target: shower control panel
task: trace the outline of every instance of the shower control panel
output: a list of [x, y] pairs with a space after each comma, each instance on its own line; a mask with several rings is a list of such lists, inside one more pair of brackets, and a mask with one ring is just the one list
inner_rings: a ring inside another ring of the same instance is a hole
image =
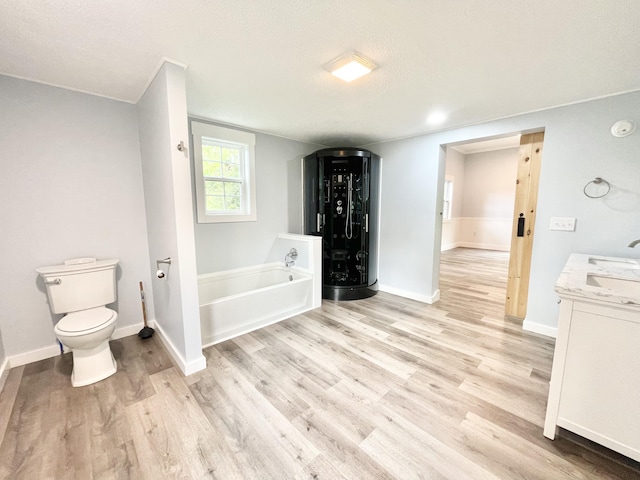
[[346, 173], [346, 169], [341, 169], [337, 168], [331, 176], [330, 186], [330, 193], [328, 202], [332, 203], [332, 208], [334, 212], [334, 217], [338, 216], [342, 217], [346, 215], [347, 199], [348, 177]]
[[336, 186], [343, 185], [343, 187], [346, 183], [346, 175], [342, 174], [334, 174], [332, 180], [334, 187]]

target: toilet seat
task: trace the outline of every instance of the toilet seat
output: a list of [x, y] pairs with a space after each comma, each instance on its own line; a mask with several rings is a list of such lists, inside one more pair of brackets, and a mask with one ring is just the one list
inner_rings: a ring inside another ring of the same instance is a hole
[[59, 333], [68, 336], [75, 336], [86, 335], [102, 329], [114, 322], [117, 317], [116, 312], [105, 307], [96, 308], [69, 313], [60, 320], [55, 326], [54, 330]]

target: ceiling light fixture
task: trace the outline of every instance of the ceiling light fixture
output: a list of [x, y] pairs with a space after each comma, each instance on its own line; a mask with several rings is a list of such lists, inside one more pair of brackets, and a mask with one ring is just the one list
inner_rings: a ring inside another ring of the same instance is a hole
[[438, 111], [431, 113], [427, 118], [427, 123], [431, 125], [438, 125], [443, 123], [446, 119], [446, 114], [442, 112]]
[[375, 63], [363, 55], [355, 51], [351, 51], [346, 54], [325, 65], [325, 69], [335, 76], [347, 82], [350, 82], [369, 73], [377, 67]]

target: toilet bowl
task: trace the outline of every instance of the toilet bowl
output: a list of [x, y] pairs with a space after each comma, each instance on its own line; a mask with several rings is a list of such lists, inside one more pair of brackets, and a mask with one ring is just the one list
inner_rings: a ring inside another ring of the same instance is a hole
[[105, 306], [116, 301], [117, 293], [115, 272], [119, 261], [114, 259], [99, 261], [92, 257], [67, 260], [61, 265], [42, 267], [36, 270], [42, 278], [47, 291], [51, 312], [55, 314], [65, 314], [54, 327], [54, 333], [63, 345], [71, 349], [73, 356], [73, 369], [71, 380], [73, 387], [85, 386], [100, 381], [117, 372], [117, 364], [109, 347], [109, 340], [115, 329], [118, 316], [117, 312]]
[[117, 313], [105, 306], [92, 309], [69, 313], [58, 322], [54, 328], [54, 332], [61, 343], [73, 351], [73, 370], [71, 378], [72, 386], [77, 387], [92, 384], [108, 377], [117, 372], [117, 365], [110, 348], [108, 342], [116, 327]]

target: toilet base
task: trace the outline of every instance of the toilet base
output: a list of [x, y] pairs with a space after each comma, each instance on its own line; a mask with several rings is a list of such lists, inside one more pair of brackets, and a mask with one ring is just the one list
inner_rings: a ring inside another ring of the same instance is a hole
[[78, 349], [76, 348], [72, 350], [73, 360], [73, 370], [71, 376], [71, 382], [73, 387], [79, 387], [92, 384], [102, 380], [116, 373], [117, 369], [117, 365], [110, 348], [108, 340], [106, 340], [94, 348], [88, 349]]

